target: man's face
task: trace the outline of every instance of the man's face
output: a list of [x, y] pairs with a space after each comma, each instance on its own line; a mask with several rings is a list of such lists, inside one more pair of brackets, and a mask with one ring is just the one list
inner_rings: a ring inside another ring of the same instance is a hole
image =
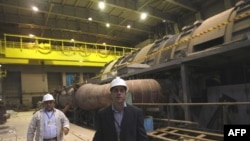
[[50, 101], [46, 101], [43, 103], [46, 110], [50, 110], [49, 111], [53, 109], [54, 107], [54, 101], [52, 100]]
[[115, 86], [117, 87], [113, 87], [111, 91], [111, 95], [114, 103], [124, 103], [126, 96], [126, 90], [124, 86]]

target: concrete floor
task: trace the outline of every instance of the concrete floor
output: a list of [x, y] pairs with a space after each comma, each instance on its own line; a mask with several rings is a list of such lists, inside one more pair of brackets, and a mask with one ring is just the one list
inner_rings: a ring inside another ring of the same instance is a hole
[[[27, 138], [26, 137], [28, 126], [31, 119], [34, 111], [20, 112], [15, 112], [14, 111], [10, 112], [10, 116], [11, 115], [9, 119], [7, 119], [7, 122], [1, 125], [0, 126], [3, 127], [9, 127], [7, 133], [5, 132], [0, 128], [0, 140], [3, 141], [26, 141]], [[72, 124], [70, 126], [70, 130], [69, 134], [65, 136], [64, 141], [92, 141], [95, 131], [90, 129], [88, 129]], [[13, 131], [12, 128], [15, 129], [15, 132], [10, 132]]]

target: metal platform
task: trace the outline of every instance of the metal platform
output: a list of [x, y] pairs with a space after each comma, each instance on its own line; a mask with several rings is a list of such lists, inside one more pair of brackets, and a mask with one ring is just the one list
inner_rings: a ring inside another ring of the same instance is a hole
[[223, 141], [224, 136], [223, 134], [215, 133], [208, 132], [195, 130], [182, 128], [172, 127], [163, 127], [165, 128], [160, 128], [148, 133], [147, 133], [150, 138], [152, 138], [153, 141], [157, 140], [162, 141]]

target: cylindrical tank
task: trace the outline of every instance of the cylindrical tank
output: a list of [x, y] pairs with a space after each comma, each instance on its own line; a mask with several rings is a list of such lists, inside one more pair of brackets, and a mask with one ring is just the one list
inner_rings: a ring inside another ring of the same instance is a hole
[[83, 84], [76, 92], [75, 97], [75, 101], [78, 107], [79, 107], [84, 110], [92, 110], [100, 108], [107, 105], [111, 103], [111, 98], [109, 94], [109, 84], [100, 85], [94, 84]]
[[[112, 101], [111, 96], [109, 90], [109, 86], [110, 84], [99, 85], [95, 84], [85, 84], [80, 87], [76, 92], [75, 97], [75, 101], [78, 107], [85, 110], [92, 110], [100, 108], [105, 106], [111, 104]], [[152, 79], [141, 79], [139, 80], [127, 80], [126, 82], [128, 86], [129, 89], [128, 94], [129, 92], [132, 96], [132, 102], [135, 103], [155, 103], [162, 102], [163, 98], [160, 85], [156, 80]]]
[[163, 97], [161, 91], [161, 87], [159, 83], [156, 80], [152, 79], [140, 79], [136, 80], [127, 80], [126, 82], [128, 86], [129, 90], [129, 91], [132, 95], [132, 102], [135, 103], [157, 103], [162, 101], [163, 99]]
[[73, 101], [74, 93], [75, 91], [73, 86], [69, 86], [71, 87], [64, 88], [60, 93], [56, 93], [55, 99], [56, 99], [55, 101], [57, 106], [64, 107], [70, 104], [73, 108], [74, 107], [74, 103], [76, 102]]

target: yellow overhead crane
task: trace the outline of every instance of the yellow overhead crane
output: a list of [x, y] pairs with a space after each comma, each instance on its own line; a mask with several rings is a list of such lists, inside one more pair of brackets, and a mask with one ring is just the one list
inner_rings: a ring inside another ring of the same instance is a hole
[[127, 47], [110, 45], [91, 43], [76, 41], [61, 39], [57, 39], [37, 37], [28, 36], [24, 35], [4, 34], [4, 39], [0, 41], [0, 64], [14, 64], [35, 65], [39, 65], [72, 66], [80, 66], [99, 67], [103, 67], [105, 64], [122, 56], [129, 54], [135, 50], [135, 48], [131, 48]]

